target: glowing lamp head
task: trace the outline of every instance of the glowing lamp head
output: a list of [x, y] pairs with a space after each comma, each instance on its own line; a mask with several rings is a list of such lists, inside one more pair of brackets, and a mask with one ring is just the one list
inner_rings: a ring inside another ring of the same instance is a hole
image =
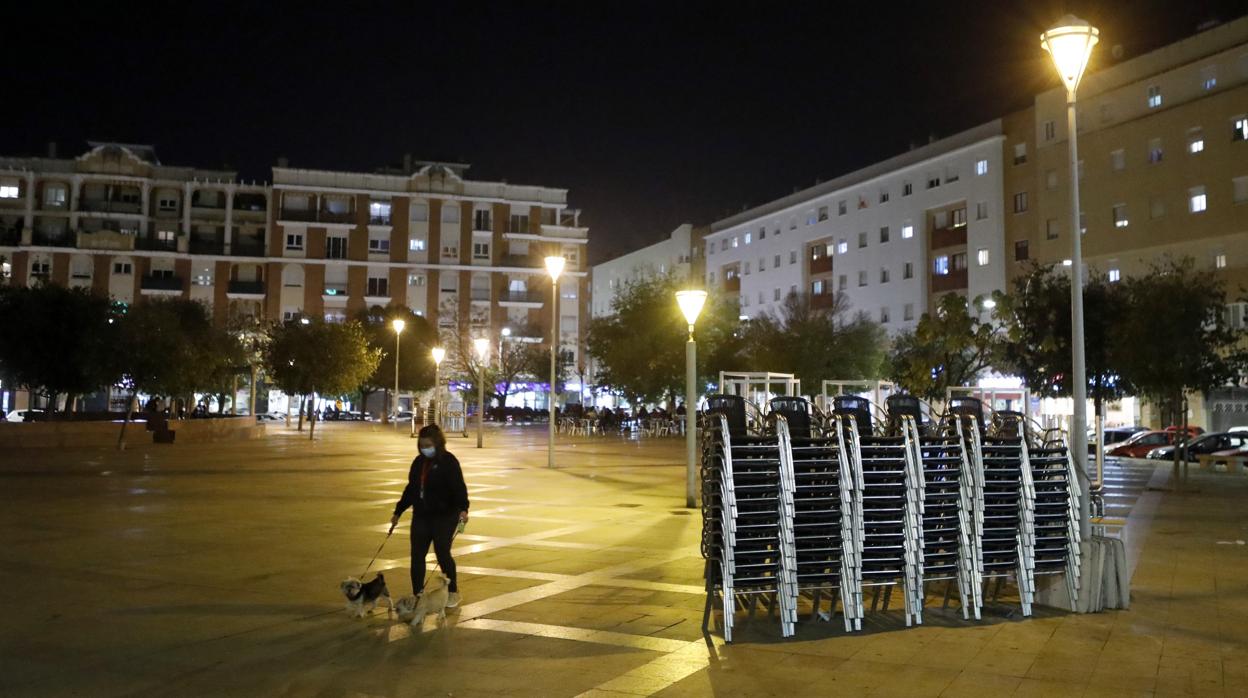
[[486, 338], [477, 338], [473, 340], [474, 348], [478, 357], [481, 361], [485, 360], [488, 354], [490, 341]]
[[682, 313], [690, 326], [694, 325], [704, 306], [707, 296], [707, 292], [703, 290], [684, 290], [676, 292], [676, 298]]
[[997, 304], [995, 300], [991, 298], [988, 298], [982, 301], [982, 307], [986, 309], [991, 309], [995, 308]]
[[544, 260], [547, 271], [552, 280], [556, 281], [563, 271], [565, 266], [566, 260], [563, 256], [547, 256]]
[[445, 348], [439, 347], [433, 347], [431, 351], [432, 357], [436, 365], [440, 365], [440, 363], [444, 360], [446, 352]]
[[507, 337], [511, 336], [512, 332], [510, 327], [502, 327], [501, 333], [503, 337]]
[[391, 324], [396, 334], [403, 333], [406, 323], [403, 319], [394, 319]]
[[1099, 31], [1087, 22], [1072, 15], [1066, 15], [1057, 24], [1041, 35], [1041, 45], [1050, 55], [1061, 79], [1069, 92], [1073, 93], [1077, 88], [1088, 63], [1093, 48], [1098, 41]]

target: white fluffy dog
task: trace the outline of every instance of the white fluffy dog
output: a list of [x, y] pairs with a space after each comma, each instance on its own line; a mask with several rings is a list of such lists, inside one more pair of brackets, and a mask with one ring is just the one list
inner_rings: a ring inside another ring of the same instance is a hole
[[384, 600], [387, 606], [387, 617], [394, 612], [394, 604], [389, 594], [383, 575], [378, 573], [375, 579], [368, 583], [364, 583], [353, 577], [343, 581], [339, 586], [346, 600], [346, 610], [349, 615], [359, 618], [372, 611], [380, 600]]
[[449, 597], [449, 578], [439, 572], [434, 575], [436, 582], [433, 588], [426, 587], [423, 594], [419, 597], [409, 596], [399, 600], [395, 608], [400, 621], [410, 623], [412, 627], [419, 627], [427, 615], [436, 615], [441, 622], [446, 618], [446, 607]]

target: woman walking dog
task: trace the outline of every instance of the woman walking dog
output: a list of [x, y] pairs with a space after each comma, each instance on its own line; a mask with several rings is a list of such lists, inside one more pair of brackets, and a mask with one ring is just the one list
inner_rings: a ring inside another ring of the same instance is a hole
[[411, 536], [411, 578], [414, 594], [419, 598], [424, 588], [427, 552], [432, 541], [438, 565], [449, 580], [447, 608], [455, 608], [460, 602], [455, 563], [451, 556], [451, 543], [458, 525], [468, 520], [469, 502], [465, 483], [459, 462], [446, 448], [446, 438], [437, 425], [426, 425], [418, 433], [418, 445], [420, 453], [411, 464], [408, 483], [394, 510], [390, 525], [395, 526], [408, 506], [412, 508]]

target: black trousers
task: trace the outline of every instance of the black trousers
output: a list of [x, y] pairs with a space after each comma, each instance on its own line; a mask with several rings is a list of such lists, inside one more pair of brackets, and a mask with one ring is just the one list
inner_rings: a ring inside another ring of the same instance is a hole
[[414, 594], [420, 594], [424, 587], [426, 571], [426, 558], [431, 541], [438, 564], [443, 572], [450, 580], [449, 592], [457, 592], [457, 582], [455, 562], [451, 556], [451, 544], [458, 522], [458, 514], [453, 512], [448, 514], [426, 515], [413, 515], [411, 525], [411, 578]]

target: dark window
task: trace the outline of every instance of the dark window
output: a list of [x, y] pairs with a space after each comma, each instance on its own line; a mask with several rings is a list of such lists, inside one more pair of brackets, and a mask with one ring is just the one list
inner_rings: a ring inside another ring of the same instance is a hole
[[1015, 261], [1024, 261], [1029, 259], [1029, 241], [1025, 240], [1015, 242]]

